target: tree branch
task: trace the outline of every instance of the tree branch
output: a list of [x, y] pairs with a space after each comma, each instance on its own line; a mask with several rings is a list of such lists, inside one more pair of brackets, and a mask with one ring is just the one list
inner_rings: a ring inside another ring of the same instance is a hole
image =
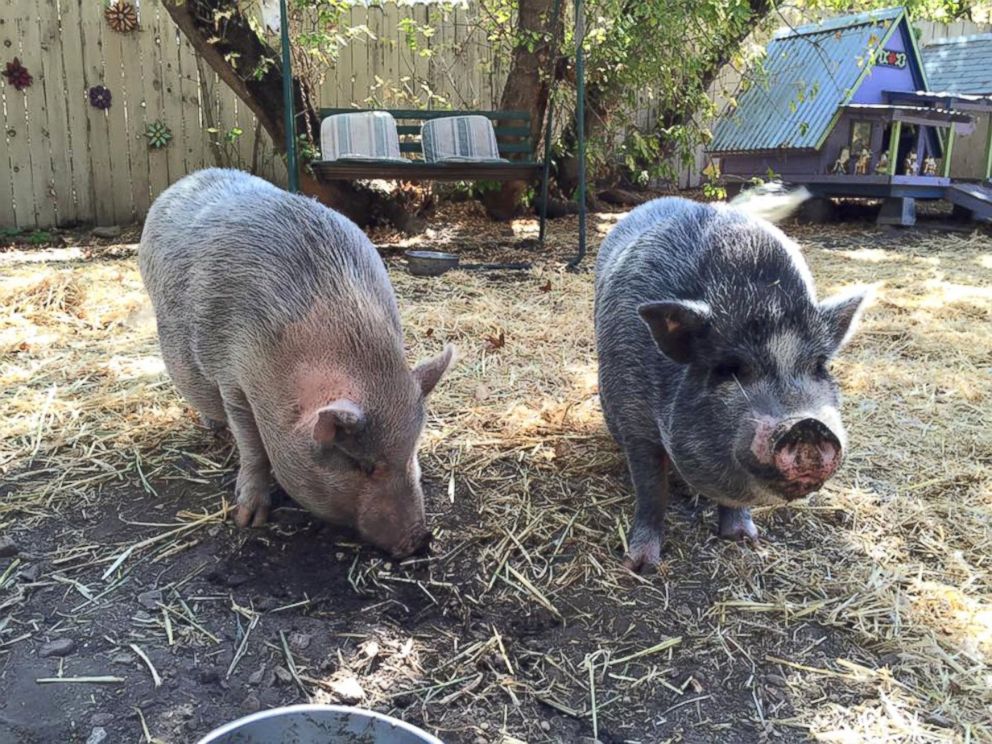
[[263, 42], [251, 28], [247, 19], [233, 0], [167, 0], [164, 4], [167, 11], [197, 52], [232, 90], [251, 110], [268, 133], [278, 151], [285, 152], [285, 131], [281, 114], [283, 110], [281, 94], [281, 70], [277, 63], [278, 55], [273, 49]]

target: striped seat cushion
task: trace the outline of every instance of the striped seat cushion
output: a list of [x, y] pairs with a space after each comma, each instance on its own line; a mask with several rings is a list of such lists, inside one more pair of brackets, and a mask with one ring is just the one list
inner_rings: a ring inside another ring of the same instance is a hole
[[393, 116], [386, 111], [337, 114], [325, 118], [321, 125], [321, 150], [324, 161], [348, 160], [393, 161], [403, 163], [410, 162], [401, 157], [400, 153], [396, 122]]
[[439, 118], [424, 122], [421, 129], [422, 146], [425, 162], [509, 162], [505, 159], [500, 157], [495, 132], [491, 121], [486, 116], [469, 115]]

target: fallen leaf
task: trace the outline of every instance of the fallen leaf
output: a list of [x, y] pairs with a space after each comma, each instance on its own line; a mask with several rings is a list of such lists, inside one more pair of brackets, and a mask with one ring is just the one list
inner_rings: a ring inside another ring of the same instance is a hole
[[486, 341], [487, 350], [493, 351], [497, 350], [505, 346], [505, 333], [501, 328], [497, 336], [487, 336]]
[[545, 284], [539, 287], [540, 291], [546, 293], [552, 291], [552, 284], [550, 278]]

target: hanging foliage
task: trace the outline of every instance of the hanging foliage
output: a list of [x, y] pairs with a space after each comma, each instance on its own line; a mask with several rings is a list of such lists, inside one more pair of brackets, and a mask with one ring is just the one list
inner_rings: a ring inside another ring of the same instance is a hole
[[121, 1], [108, 5], [105, 10], [105, 17], [108, 23], [113, 30], [120, 33], [128, 33], [135, 30], [138, 26], [138, 18], [136, 9], [132, 3]]
[[89, 97], [91, 105], [102, 110], [106, 110], [111, 107], [112, 99], [111, 91], [103, 85], [97, 85], [89, 88]]
[[170, 128], [161, 120], [152, 122], [147, 125], [145, 135], [148, 139], [148, 144], [150, 148], [159, 149], [166, 147], [173, 136]]
[[32, 84], [33, 79], [27, 68], [22, 65], [19, 58], [15, 57], [12, 61], [7, 63], [5, 69], [2, 74], [15, 89], [19, 91], [27, 88]]

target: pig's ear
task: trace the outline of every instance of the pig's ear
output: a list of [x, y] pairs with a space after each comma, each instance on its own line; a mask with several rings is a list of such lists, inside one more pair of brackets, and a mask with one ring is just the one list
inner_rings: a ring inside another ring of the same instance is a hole
[[455, 347], [448, 344], [440, 354], [417, 365], [412, 371], [412, 375], [419, 385], [423, 396], [429, 395], [443, 376], [453, 365], [457, 356]]
[[364, 424], [365, 419], [363, 410], [355, 403], [347, 399], [339, 399], [318, 410], [318, 417], [313, 429], [313, 441], [321, 447], [330, 447], [343, 438], [357, 432]]
[[675, 362], [683, 364], [689, 363], [694, 357], [700, 337], [711, 314], [710, 306], [706, 302], [676, 300], [642, 304], [638, 308], [638, 313], [650, 330], [660, 351]]
[[874, 287], [857, 287], [853, 289], [828, 298], [820, 303], [820, 311], [827, 325], [829, 337], [835, 352], [840, 350], [850, 339], [854, 335], [864, 309], [870, 304], [874, 294]]

